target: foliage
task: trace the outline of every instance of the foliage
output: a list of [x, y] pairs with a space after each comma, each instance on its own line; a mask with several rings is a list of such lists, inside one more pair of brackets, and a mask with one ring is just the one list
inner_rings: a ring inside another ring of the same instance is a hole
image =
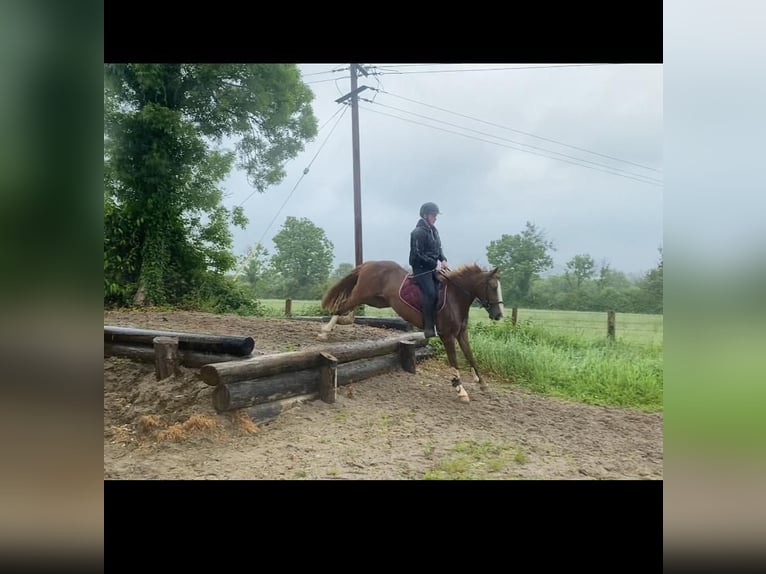
[[243, 268], [241, 274], [243, 280], [251, 286], [256, 294], [264, 280], [269, 270], [268, 251], [261, 243], [257, 243], [256, 245], [250, 248], [242, 259], [241, 264]]
[[196, 310], [218, 314], [233, 313], [246, 316], [264, 316], [268, 313], [266, 307], [256, 299], [251, 288], [230, 278], [214, 274], [206, 274], [195, 291], [187, 294], [179, 301], [178, 306], [181, 309]]
[[281, 296], [286, 298], [301, 299], [318, 299], [322, 296], [321, 286], [328, 278], [331, 270], [333, 254], [333, 245], [326, 236], [324, 231], [306, 218], [298, 219], [288, 215], [280, 231], [274, 236], [275, 252], [271, 259], [271, 267], [283, 277], [285, 289]]
[[491, 241], [487, 249], [487, 258], [490, 265], [500, 267], [501, 279], [506, 300], [511, 301], [518, 305], [526, 302], [533, 280], [539, 278], [539, 274], [553, 265], [552, 257], [547, 252], [555, 249], [553, 243], [545, 239], [545, 232], [537, 228], [534, 223], [526, 222], [526, 227], [520, 234], [512, 235], [503, 234], [499, 240]]
[[581, 255], [576, 255], [566, 264], [567, 270], [566, 275], [568, 280], [572, 281], [575, 287], [579, 289], [584, 281], [591, 279], [595, 273], [595, 263], [592, 257], [586, 254], [579, 254]]
[[646, 312], [655, 313], [663, 313], [663, 259], [662, 250], [660, 247], [659, 251], [660, 255], [660, 259], [656, 267], [648, 271], [639, 283], [639, 287], [642, 291], [639, 299], [641, 306]]
[[[203, 299], [209, 291], [210, 274], [220, 277], [237, 263], [231, 252], [232, 237], [229, 225], [244, 227], [247, 222], [241, 208], [226, 209], [222, 204], [220, 184], [236, 162], [247, 172], [251, 185], [261, 192], [284, 178], [283, 163], [296, 156], [316, 133], [316, 120], [310, 106], [313, 94], [301, 80], [296, 65], [254, 64], [109, 64], [105, 66], [104, 215], [104, 302], [162, 304]], [[224, 137], [234, 138], [236, 151], [219, 149]]]

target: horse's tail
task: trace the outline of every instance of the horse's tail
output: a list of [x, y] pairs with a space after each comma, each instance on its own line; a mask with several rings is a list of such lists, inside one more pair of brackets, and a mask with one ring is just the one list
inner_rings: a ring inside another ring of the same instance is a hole
[[321, 303], [322, 309], [331, 313], [334, 315], [339, 314], [339, 310], [343, 309], [344, 306], [349, 297], [351, 292], [357, 283], [360, 267], [358, 266], [332, 286], [322, 299]]

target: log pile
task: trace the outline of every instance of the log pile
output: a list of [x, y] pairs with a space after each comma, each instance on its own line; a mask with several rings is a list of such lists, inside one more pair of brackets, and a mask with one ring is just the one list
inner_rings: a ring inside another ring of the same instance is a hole
[[255, 422], [265, 422], [297, 403], [318, 398], [330, 404], [335, 401], [337, 387], [346, 385], [401, 368], [414, 373], [416, 362], [433, 354], [422, 333], [413, 333], [382, 340], [332, 344], [313, 349], [259, 356], [244, 360], [204, 365], [200, 371], [203, 381], [215, 387], [213, 394], [213, 407], [220, 413], [243, 408]]
[[[200, 334], [109, 326], [104, 326], [104, 356], [118, 356], [144, 362], [157, 363], [157, 355], [155, 351], [155, 338], [169, 338], [178, 340], [177, 359], [179, 364], [191, 368], [199, 368], [208, 364], [240, 360], [250, 356], [254, 348], [254, 341], [252, 337]], [[167, 362], [167, 357], [162, 360]]]
[[298, 351], [253, 356], [254, 340], [250, 337], [222, 336], [104, 326], [104, 356], [121, 356], [145, 362], [154, 362], [158, 380], [176, 374], [180, 365], [200, 369], [201, 379], [207, 384], [215, 387], [212, 394], [213, 406], [218, 413], [242, 409], [256, 422], [265, 422], [301, 402], [318, 398], [329, 403], [335, 402], [338, 387], [399, 369], [414, 373], [417, 362], [433, 354], [422, 332], [407, 333], [384, 339], [322, 345]]

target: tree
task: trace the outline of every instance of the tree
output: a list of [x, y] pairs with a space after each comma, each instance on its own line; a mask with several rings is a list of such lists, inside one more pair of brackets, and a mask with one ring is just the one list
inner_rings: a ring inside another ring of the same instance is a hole
[[[295, 64], [110, 64], [105, 65], [104, 269], [105, 299], [159, 304], [176, 302], [208, 281], [211, 274], [221, 276], [237, 262], [231, 252], [232, 238], [229, 224], [244, 227], [247, 222], [241, 208], [225, 209], [219, 186], [238, 158], [238, 166], [247, 172], [251, 185], [260, 192], [284, 179], [283, 164], [303, 150], [303, 144], [316, 136], [316, 120], [310, 105], [314, 95], [302, 80]], [[234, 138], [236, 152], [219, 149], [224, 137]]]
[[652, 313], [663, 313], [663, 257], [662, 248], [659, 248], [660, 259], [656, 267], [647, 272], [638, 283], [640, 291], [639, 302], [640, 307], [643, 312]]
[[295, 299], [315, 299], [320, 297], [323, 283], [328, 279], [331, 270], [334, 246], [327, 238], [324, 231], [306, 218], [298, 219], [288, 215], [280, 231], [273, 238], [275, 253], [271, 259], [271, 267], [285, 279], [287, 292], [283, 296]]
[[528, 221], [523, 232], [512, 236], [504, 234], [499, 240], [492, 241], [487, 248], [487, 258], [489, 263], [500, 268], [502, 285], [505, 292], [510, 292], [513, 301], [518, 304], [526, 301], [533, 280], [539, 278], [539, 273], [553, 266], [552, 258], [548, 254], [548, 250], [555, 250], [553, 243], [545, 239], [545, 231], [537, 229], [534, 223]]
[[347, 263], [340, 263], [337, 267], [332, 273], [329, 278], [330, 283], [334, 283], [344, 277], [354, 269], [354, 265]]
[[576, 255], [566, 264], [567, 270], [567, 277], [571, 274], [575, 279], [575, 286], [579, 289], [584, 281], [592, 278], [595, 273], [595, 263], [592, 257], [586, 254], [582, 254], [580, 255]]
[[249, 248], [243, 259], [244, 268], [242, 272], [242, 276], [245, 281], [252, 286], [255, 293], [258, 293], [258, 287], [264, 278], [268, 269], [268, 250], [260, 243], [256, 243], [253, 247]]

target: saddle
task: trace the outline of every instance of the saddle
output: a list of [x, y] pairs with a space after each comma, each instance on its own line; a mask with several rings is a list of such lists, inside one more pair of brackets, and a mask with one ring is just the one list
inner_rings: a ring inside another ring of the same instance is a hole
[[[399, 292], [400, 299], [406, 304], [417, 311], [422, 313], [422, 291], [419, 285], [413, 281], [411, 274], [407, 274], [400, 285]], [[437, 285], [437, 304], [436, 308], [438, 313], [445, 305], [447, 284], [440, 282]]]

